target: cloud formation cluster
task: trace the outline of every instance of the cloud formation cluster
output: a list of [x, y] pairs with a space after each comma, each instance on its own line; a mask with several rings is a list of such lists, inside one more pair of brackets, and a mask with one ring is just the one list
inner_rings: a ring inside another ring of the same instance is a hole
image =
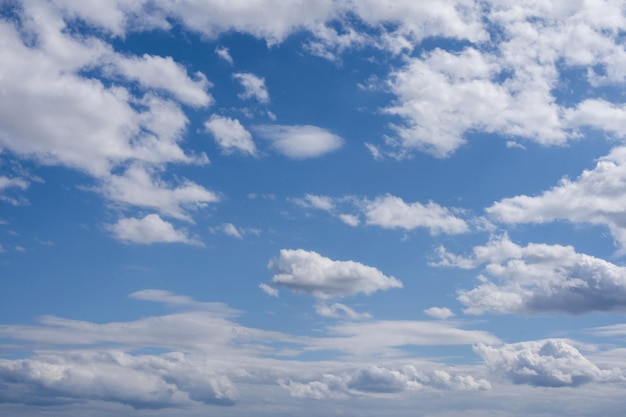
[[475, 347], [475, 352], [482, 356], [488, 366], [502, 374], [516, 384], [527, 384], [535, 386], [558, 387], [576, 386], [595, 381], [619, 381], [624, 379], [620, 370], [602, 370], [586, 358], [573, 346], [566, 341], [557, 339], [547, 339], [549, 340], [523, 342], [493, 347], [480, 344]]
[[535, 313], [555, 311], [576, 314], [594, 311], [623, 311], [626, 307], [626, 268], [592, 256], [576, 252], [572, 246], [540, 244], [531, 243], [524, 247], [511, 242], [507, 234], [491, 239], [487, 245], [474, 247], [472, 256], [466, 257], [450, 254], [442, 246], [439, 250], [439, 260], [432, 265], [456, 267], [470, 269], [485, 264], [483, 272], [479, 277], [480, 284], [474, 289], [460, 291], [458, 299], [466, 306], [465, 312], [470, 314], [497, 313]]

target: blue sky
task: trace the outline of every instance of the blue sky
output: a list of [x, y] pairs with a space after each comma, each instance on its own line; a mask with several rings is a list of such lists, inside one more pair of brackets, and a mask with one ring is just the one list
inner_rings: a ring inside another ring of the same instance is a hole
[[0, 8], [0, 414], [91, 416], [340, 416], [421, 416], [622, 415], [625, 383], [626, 239], [626, 48], [626, 4], [620, 1], [332, 1], [138, 1], [8, 0]]

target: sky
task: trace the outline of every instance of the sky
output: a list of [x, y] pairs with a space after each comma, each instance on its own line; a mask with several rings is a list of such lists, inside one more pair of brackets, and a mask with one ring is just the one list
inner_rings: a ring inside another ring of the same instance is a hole
[[227, 416], [355, 416], [482, 417], [623, 415], [626, 363], [626, 5], [621, 0], [359, 0], [91, 0], [0, 0], [0, 414], [20, 416]]

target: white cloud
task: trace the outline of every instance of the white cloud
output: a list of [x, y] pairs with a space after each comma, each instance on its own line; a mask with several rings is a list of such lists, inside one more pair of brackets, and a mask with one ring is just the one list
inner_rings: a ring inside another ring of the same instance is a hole
[[260, 289], [269, 296], [274, 297], [279, 297], [279, 292], [277, 289], [270, 286], [264, 283], [260, 283], [259, 286]]
[[130, 167], [121, 175], [112, 175], [104, 181], [99, 190], [112, 201], [126, 205], [144, 207], [154, 209], [165, 215], [191, 222], [192, 218], [187, 211], [205, 207], [210, 203], [218, 202], [220, 198], [216, 193], [212, 192], [197, 184], [185, 179], [181, 184], [175, 187], [155, 177], [155, 174], [142, 167], [134, 165]]
[[241, 124], [239, 120], [217, 115], [212, 115], [204, 124], [206, 130], [212, 134], [215, 140], [225, 154], [231, 153], [235, 151], [245, 154], [252, 155], [256, 155], [256, 148], [252, 136]]
[[[510, 142], [512, 138], [532, 141], [545, 145], [563, 144], [580, 136], [579, 127], [589, 126], [620, 136], [624, 136], [624, 128], [619, 116], [623, 113], [623, 107], [593, 97], [593, 88], [603, 84], [621, 83], [625, 78], [626, 53], [618, 34], [620, 25], [626, 22], [623, 6], [608, 1], [597, 4], [583, 2], [572, 8], [572, 3], [560, 2], [539, 5], [536, 1], [512, 3], [494, 1], [481, 10], [478, 2], [450, 2], [436, 10], [445, 12], [444, 24], [451, 24], [455, 17], [464, 16], [453, 27], [460, 28], [463, 23], [473, 28], [467, 37], [486, 40], [486, 24], [502, 36], [492, 36], [487, 49], [470, 46], [459, 52], [449, 52], [437, 49], [409, 59], [404, 66], [391, 72], [387, 80], [390, 91], [397, 96], [397, 101], [386, 109], [390, 114], [400, 116], [404, 122], [394, 126], [397, 136], [386, 143], [391, 146], [385, 153], [397, 157], [408, 156], [414, 149], [441, 157], [448, 156], [466, 141], [468, 132], [491, 132], [504, 136]], [[559, 102], [558, 95], [564, 88], [562, 82], [564, 73], [571, 69], [586, 70], [591, 89], [569, 107]], [[398, 30], [381, 36], [381, 46], [387, 41], [387, 48], [394, 53], [412, 49], [411, 36]], [[385, 13], [404, 13], [408, 16], [417, 9], [399, 2], [396, 6], [380, 12], [374, 19], [384, 19]], [[380, 8], [387, 8], [389, 4], [381, 3]], [[444, 26], [435, 25], [434, 32]]]
[[470, 375], [464, 375], [454, 371], [449, 372], [441, 369], [419, 370], [414, 366], [407, 365], [399, 368], [392, 367], [376, 366], [363, 367], [334, 374], [325, 374], [316, 380], [305, 382], [291, 381], [280, 384], [294, 397], [319, 399], [344, 398], [351, 396], [378, 396], [382, 394], [398, 394], [404, 392], [426, 390], [430, 389], [472, 391], [491, 390], [491, 385], [487, 380], [481, 379], [476, 380]]
[[359, 293], [370, 294], [376, 291], [394, 288], [402, 288], [402, 283], [395, 278], [386, 276], [378, 269], [352, 261], [335, 261], [312, 251], [282, 249], [279, 257], [270, 261], [268, 266], [275, 274], [272, 278], [272, 283], [322, 299], [347, 296]]
[[157, 289], [144, 289], [128, 294], [129, 297], [137, 300], [157, 302], [166, 304], [166, 305], [206, 311], [210, 311], [219, 316], [235, 316], [239, 314], [239, 312], [228, 307], [224, 303], [210, 302], [202, 302], [196, 301], [191, 297], [174, 293], [169, 291]]
[[469, 229], [465, 221], [455, 216], [450, 210], [435, 203], [431, 202], [425, 205], [418, 202], [406, 204], [401, 198], [387, 194], [379, 197], [373, 200], [367, 200], [363, 202], [363, 212], [366, 218], [366, 224], [379, 226], [387, 229], [400, 228], [407, 230], [412, 230], [416, 228], [426, 228], [433, 236], [440, 233], [455, 234], [467, 232]]
[[[111, 47], [100, 40], [91, 37], [75, 38], [64, 32], [65, 23], [51, 5], [35, 2], [25, 5], [23, 27], [28, 35], [40, 39], [35, 47], [24, 45], [21, 36], [13, 25], [6, 21], [0, 22], [0, 34], [4, 51], [0, 60], [3, 71], [2, 88], [5, 99], [0, 103], [0, 122], [3, 127], [0, 144], [19, 155], [30, 157], [47, 164], [58, 164], [79, 169], [98, 177], [108, 176], [112, 168], [129, 161], [138, 160], [150, 163], [180, 162], [187, 163], [199, 160], [185, 154], [178, 144], [187, 123], [187, 118], [176, 103], [148, 95], [133, 97], [129, 90], [117, 84], [107, 86], [97, 79], [83, 77], [78, 73], [86, 67], [99, 67], [123, 59], [111, 51]], [[168, 65], [182, 74], [183, 70], [167, 59]], [[155, 68], [161, 65], [153, 62], [150, 66]]]
[[102, 400], [129, 405], [136, 409], [156, 409], [189, 405], [197, 402], [216, 405], [233, 405], [237, 392], [229, 378], [218, 374], [201, 362], [194, 361], [182, 353], [171, 353], [160, 355], [140, 355], [134, 356], [121, 351], [111, 350], [95, 352], [83, 351], [59, 353], [40, 353], [31, 358], [12, 361], [8, 360], [0, 360], [0, 380], [8, 382], [4, 387], [0, 399], [7, 401], [25, 401], [19, 398], [20, 394], [28, 393], [34, 396], [30, 401], [52, 397], [56, 398], [61, 402], [72, 402], [78, 400]]
[[353, 320], [357, 320], [371, 318], [371, 315], [367, 313], [359, 313], [349, 307], [345, 305], [340, 303], [327, 304], [321, 303], [315, 304], [315, 310], [317, 314], [324, 317], [341, 318], [345, 318]]
[[124, 218], [119, 220], [114, 224], [109, 225], [108, 228], [114, 237], [125, 242], [142, 244], [165, 243], [183, 243], [195, 245], [203, 245], [201, 242], [187, 235], [186, 231], [176, 230], [172, 224], [163, 220], [156, 214], [150, 214], [141, 219], [133, 218]]
[[18, 188], [24, 190], [28, 188], [29, 182], [22, 178], [9, 177], [5, 176], [0, 176], [0, 191], [10, 188]]
[[219, 47], [219, 46], [215, 48], [215, 53], [222, 59], [231, 65], [231, 66], [234, 65], [234, 61], [232, 57], [229, 52], [229, 48], [225, 47]]
[[360, 221], [358, 217], [354, 215], [348, 214], [341, 214], [338, 216], [342, 222], [350, 226], [355, 227], [359, 225]]
[[0, 174], [0, 201], [3, 201], [15, 206], [24, 205], [28, 204], [27, 200], [21, 197], [13, 197], [7, 194], [11, 194], [10, 189], [14, 189], [25, 190], [30, 186], [30, 182], [24, 178], [14, 177], [8, 177]]
[[405, 349], [410, 346], [462, 345], [471, 345], [479, 343], [490, 344], [501, 343], [498, 338], [486, 331], [461, 329], [462, 323], [450, 320], [444, 321], [378, 320], [373, 321], [343, 322], [328, 327], [328, 331], [331, 337], [321, 338], [310, 341], [311, 345], [320, 350], [336, 350], [360, 357], [366, 358], [379, 357], [383, 354], [387, 357], [406, 357], [412, 355], [411, 351]]
[[234, 237], [238, 239], [243, 239], [243, 237], [236, 227], [231, 223], [225, 223], [223, 229], [224, 233], [229, 236]]
[[535, 386], [552, 387], [559, 387], [576, 386], [594, 381], [622, 380], [621, 371], [613, 370], [601, 370], [578, 351], [575, 347], [563, 340], [555, 339], [523, 342], [492, 347], [480, 344], [475, 347], [475, 352], [482, 356], [488, 366], [494, 370], [503, 374], [515, 384], [527, 384]]
[[431, 307], [429, 308], [424, 310], [424, 313], [434, 318], [444, 320], [455, 316], [455, 315], [449, 308], [443, 307], [444, 308], [438, 307]]
[[294, 202], [299, 205], [306, 208], [313, 208], [321, 210], [330, 212], [334, 210], [335, 204], [332, 198], [327, 196], [321, 195], [306, 194], [303, 199], [294, 199]]
[[425, 37], [438, 36], [468, 40], [474, 42], [485, 40], [489, 37], [480, 20], [480, 6], [471, 0], [458, 0], [454, 1], [434, 0], [427, 3], [404, 0], [400, 0], [383, 2], [375, 0], [363, 0], [352, 4], [353, 12], [366, 22], [374, 26], [378, 26], [384, 23], [394, 22], [400, 26], [396, 31], [397, 35], [402, 35], [409, 39], [410, 45], [418, 45]]
[[265, 83], [265, 79], [250, 73], [236, 73], [232, 76], [239, 81], [244, 89], [244, 92], [238, 96], [243, 99], [254, 99], [261, 103], [270, 103], [269, 94]]
[[189, 77], [185, 68], [170, 57], [162, 57], [145, 54], [141, 57], [114, 55], [109, 65], [105, 66], [105, 71], [114, 75], [118, 74], [129, 80], [138, 82], [143, 88], [163, 90], [171, 94], [183, 103], [197, 107], [205, 107], [213, 103], [213, 99], [206, 91], [211, 85], [203, 74], [199, 72], [194, 73], [195, 79]]
[[526, 223], [543, 223], [559, 220], [566, 220], [577, 223], [587, 223], [595, 225], [606, 225], [609, 229], [617, 242], [622, 248], [626, 246], [626, 224], [623, 219], [626, 212], [626, 147], [616, 147], [609, 154], [598, 161], [594, 169], [585, 170], [576, 180], [564, 178], [554, 187], [535, 197], [523, 195], [503, 199], [485, 210], [497, 221], [511, 224]]
[[262, 125], [254, 127], [254, 131], [264, 139], [271, 141], [272, 145], [276, 151], [290, 158], [299, 159], [315, 158], [337, 150], [342, 146], [344, 142], [342, 138], [324, 129], [315, 126], [307, 125], [296, 125], [292, 126], [278, 125]]
[[594, 311], [626, 311], [626, 268], [589, 255], [578, 253], [570, 246], [552, 245], [531, 243], [524, 247], [514, 244], [506, 235], [492, 240], [487, 245], [474, 248], [472, 256], [466, 258], [448, 253], [445, 249], [440, 249], [441, 262], [432, 264], [440, 266], [455, 266], [463, 268], [475, 268], [482, 264], [486, 264], [479, 278], [480, 283], [475, 289], [459, 291], [458, 299], [467, 307], [465, 312], [471, 314], [482, 314], [486, 312], [505, 313], [536, 313], [553, 311], [579, 314]]
[[365, 225], [378, 226], [387, 229], [393, 229], [400, 228], [408, 231], [420, 228], [426, 228], [432, 236], [442, 233], [451, 234], [459, 234], [469, 231], [469, 227], [465, 221], [455, 215], [454, 211], [431, 202], [424, 205], [418, 202], [406, 203], [399, 197], [388, 194], [379, 196], [372, 200], [354, 196], [332, 197], [321, 195], [307, 194], [302, 198], [292, 200], [301, 207], [318, 209], [327, 212], [333, 216], [337, 217], [344, 223], [353, 227], [357, 226], [362, 223], [358, 215], [338, 212], [348, 207], [352, 210], [358, 210], [365, 218]]
[[[129, 294], [134, 299], [161, 302], [173, 307], [183, 307], [192, 311], [144, 318], [132, 321], [96, 323], [45, 316], [35, 325], [0, 325], [0, 338], [36, 345], [41, 352], [26, 358], [0, 360], [0, 400], [24, 404], [38, 404], [56, 401], [61, 404], [78, 400], [95, 400], [152, 409], [191, 406], [199, 404], [230, 405], [237, 401], [239, 391], [248, 387], [270, 393], [278, 384], [296, 396], [326, 398], [335, 394], [337, 399], [393, 391], [378, 376], [393, 374], [408, 383], [398, 393], [415, 389], [466, 390], [489, 389], [489, 382], [473, 376], [475, 368], [451, 368], [437, 363], [418, 360], [408, 351], [385, 364], [380, 361], [381, 357], [392, 358], [390, 347], [400, 348], [416, 344], [448, 344], [499, 343], [498, 339], [484, 332], [457, 329], [451, 323], [403, 322], [344, 323], [322, 330], [327, 335], [320, 337], [296, 336], [242, 326], [232, 320], [236, 313], [223, 304], [202, 302], [166, 291], [150, 289]], [[341, 360], [297, 360], [292, 355], [313, 351], [335, 351], [352, 355], [340, 355]], [[315, 381], [326, 383], [337, 381], [337, 385], [326, 391], [323, 385], [310, 384]], [[142, 353], [155, 350], [163, 353]], [[288, 360], [282, 356], [289, 352]]]

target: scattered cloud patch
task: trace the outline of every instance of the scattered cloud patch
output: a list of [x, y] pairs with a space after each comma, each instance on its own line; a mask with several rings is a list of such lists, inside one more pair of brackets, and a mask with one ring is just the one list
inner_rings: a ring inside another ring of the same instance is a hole
[[453, 266], [469, 269], [485, 264], [483, 272], [479, 277], [480, 284], [475, 289], [459, 291], [458, 299], [466, 306], [465, 312], [470, 314], [499, 313], [520, 313], [563, 312], [573, 314], [580, 314], [595, 311], [626, 311], [626, 268], [589, 255], [578, 253], [570, 246], [552, 245], [531, 243], [524, 247], [516, 245], [505, 235], [492, 239], [487, 245], [475, 247], [472, 256], [464, 257], [450, 254], [442, 247], [439, 251], [441, 261], [432, 265]]
[[219, 46], [215, 48], [215, 53], [222, 59], [232, 66], [233, 64], [234, 66], [234, 61], [227, 47], [219, 47]]
[[303, 293], [317, 298], [326, 299], [337, 297], [343, 297], [360, 293], [369, 294], [381, 290], [396, 288], [402, 288], [402, 283], [394, 277], [388, 277], [377, 269], [354, 261], [336, 261], [314, 252], [300, 249], [294, 250], [282, 249], [278, 258], [271, 260], [268, 266], [275, 274], [271, 282], [276, 285], [288, 288], [294, 291]]
[[158, 214], [150, 214], [140, 219], [136, 218], [123, 218], [119, 220], [114, 224], [108, 225], [108, 229], [116, 239], [120, 240], [127, 243], [147, 244], [162, 243], [182, 243], [194, 245], [202, 245], [202, 242], [189, 236], [185, 231], [175, 229], [172, 224], [163, 220]]
[[236, 73], [232, 76], [239, 81], [244, 89], [244, 93], [239, 94], [240, 99], [254, 99], [263, 104], [267, 104], [270, 100], [268, 91], [265, 83], [265, 79], [250, 73]]
[[[626, 147], [615, 147], [607, 156], [601, 158], [593, 169], [586, 170], [575, 180], [564, 178], [554, 187], [537, 196], [521, 195], [501, 200], [485, 210], [495, 220], [506, 224], [545, 223], [560, 220], [565, 220], [575, 223], [582, 223], [607, 226], [619, 246], [623, 248], [626, 246], [626, 224], [623, 220], [626, 210]], [[563, 205], [564, 200], [569, 203]]]
[[139, 166], [131, 166], [121, 175], [112, 175], [104, 181], [99, 190], [112, 201], [125, 205], [143, 207], [158, 210], [161, 214], [185, 221], [193, 222], [189, 211], [205, 207], [210, 203], [220, 202], [220, 197], [215, 193], [194, 182], [185, 179], [179, 186], [173, 186], [156, 177], [156, 173]]
[[224, 154], [230, 154], [234, 152], [250, 155], [257, 155], [256, 147], [251, 134], [241, 124], [239, 120], [217, 115], [212, 115], [204, 124], [206, 131], [212, 135]]
[[401, 198], [387, 194], [379, 197], [373, 200], [364, 200], [362, 208], [366, 224], [379, 226], [383, 228], [390, 229], [400, 228], [406, 230], [412, 230], [418, 228], [427, 228], [432, 236], [442, 233], [451, 234], [458, 234], [468, 232], [469, 228], [465, 221], [455, 215], [448, 209], [433, 202], [430, 202], [425, 205], [418, 202], [410, 203], [405, 203]]
[[277, 289], [270, 286], [264, 283], [260, 283], [259, 286], [260, 289], [269, 296], [272, 297], [279, 297], [279, 292]]
[[367, 319], [372, 317], [369, 313], [359, 313], [349, 307], [345, 305], [340, 303], [326, 304], [322, 303], [315, 304], [315, 310], [317, 314], [324, 317], [337, 318], [344, 318], [354, 320]]
[[455, 316], [455, 315], [449, 308], [443, 307], [431, 307], [429, 308], [424, 310], [424, 313], [431, 317], [442, 320], [445, 320]]
[[213, 233], [219, 233], [238, 239], [244, 239], [245, 236], [252, 235], [258, 236], [261, 233], [259, 229], [238, 227], [231, 223], [223, 223], [221, 225], [209, 228], [209, 231]]
[[281, 154], [289, 158], [296, 159], [302, 159], [315, 158], [337, 150], [343, 145], [344, 141], [342, 138], [324, 129], [315, 126], [307, 125], [295, 125], [291, 126], [281, 125], [259, 125], [254, 128], [254, 131], [263, 138], [270, 141], [274, 149]]

